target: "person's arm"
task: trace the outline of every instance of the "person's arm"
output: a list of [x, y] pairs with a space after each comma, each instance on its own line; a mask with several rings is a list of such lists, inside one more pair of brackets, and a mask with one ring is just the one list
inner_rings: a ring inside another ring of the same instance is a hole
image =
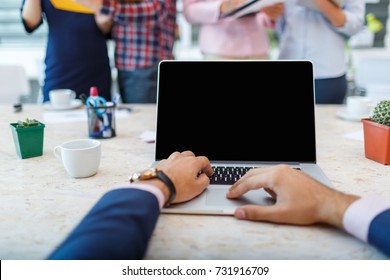
[[259, 20], [263, 23], [264, 27], [275, 29], [277, 20], [283, 15], [284, 11], [284, 3], [278, 3], [262, 8], [261, 13], [257, 13], [257, 16]]
[[[170, 197], [169, 188], [158, 178], [148, 180], [143, 184], [130, 184], [108, 192], [102, 197], [61, 244], [49, 255], [48, 259], [141, 259], [144, 255], [159, 215], [160, 209]], [[200, 156], [196, 157], [191, 151], [173, 153], [168, 159], [161, 161], [157, 167], [165, 173], [175, 186], [176, 195], [172, 203], [177, 203], [187, 201], [200, 194], [209, 184], [209, 178], [213, 172], [209, 161], [206, 157]]]
[[[318, 223], [325, 223], [343, 229], [357, 237], [368, 242], [390, 256], [390, 198], [382, 203], [378, 211], [373, 211], [378, 203], [362, 204], [364, 200], [355, 195], [346, 194], [326, 186], [310, 177], [301, 171], [296, 170], [286, 165], [280, 165], [275, 167], [253, 169], [249, 171], [228, 190], [227, 197], [234, 199], [253, 189], [264, 188], [275, 200], [275, 204], [271, 206], [246, 205], [237, 208], [234, 215], [240, 219], [260, 221], [266, 221], [285, 224], [308, 225]], [[363, 227], [368, 224], [367, 238], [361, 237], [358, 232], [358, 227]], [[361, 215], [362, 211], [368, 213], [374, 213], [365, 222]], [[360, 212], [355, 211], [356, 207], [362, 209]]]
[[41, 0], [25, 0], [23, 4], [21, 13], [24, 26], [25, 26], [27, 32], [31, 32], [37, 28], [42, 22], [42, 13]]
[[279, 3], [268, 6], [265, 7], [260, 11], [266, 14], [272, 21], [276, 21], [284, 12], [284, 3]]
[[155, 1], [129, 0], [79, 0], [82, 1], [101, 1], [100, 8], [95, 7], [100, 13], [111, 17], [114, 23], [122, 24], [126, 25], [127, 24], [132, 23], [140, 18], [150, 17], [154, 17], [156, 13], [156, 9], [158, 11], [163, 8], [159, 1]]
[[[230, 3], [232, 5], [234, 4], [233, 1], [227, 0], [228, 1], [221, 0], [213, 1], [191, 0], [183, 0], [183, 14], [188, 22], [192, 24], [212, 24], [218, 22], [221, 11], [229, 7], [225, 7]], [[242, 0], [238, 0], [236, 1], [242, 2]]]
[[335, 27], [343, 27], [346, 21], [346, 16], [342, 8], [343, 7], [339, 7], [336, 5], [330, 0], [314, 0], [315, 4], [318, 8], [328, 19]]
[[113, 190], [105, 194], [73, 230], [63, 242], [47, 258], [51, 260], [60, 259], [64, 260], [77, 259], [142, 259], [146, 251], [148, 242], [151, 236], [159, 215], [159, 207], [156, 197], [151, 193], [142, 190], [127, 188]]
[[101, 11], [103, 3], [103, 0], [72, 0], [94, 11], [95, 15], [95, 20], [97, 25], [102, 32], [102, 33], [106, 34], [110, 33], [113, 24], [113, 20], [111, 15], [104, 14], [103, 15]]
[[97, 25], [103, 34], [107, 34], [110, 33], [113, 25], [113, 20], [111, 16], [103, 14], [99, 12], [96, 12], [95, 15], [95, 20]]
[[342, 7], [338, 7], [329, 0], [315, 0], [317, 6], [327, 19], [331, 22], [338, 32], [345, 34], [347, 36], [351, 36], [357, 33], [363, 29], [365, 20], [365, 4], [364, 0], [345, 0]]
[[346, 231], [357, 238], [363, 241], [371, 244], [390, 256], [390, 199], [377, 195], [371, 195], [369, 196], [363, 197], [352, 204], [347, 209], [343, 218], [343, 224]]

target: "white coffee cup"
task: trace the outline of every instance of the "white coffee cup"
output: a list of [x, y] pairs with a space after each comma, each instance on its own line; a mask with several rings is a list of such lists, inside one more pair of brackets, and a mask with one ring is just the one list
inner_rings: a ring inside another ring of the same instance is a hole
[[55, 89], [50, 91], [49, 92], [50, 102], [53, 107], [66, 107], [70, 105], [72, 101], [76, 98], [76, 94], [73, 90], [69, 89]]
[[97, 173], [100, 164], [101, 152], [101, 144], [99, 141], [91, 139], [76, 139], [78, 140], [69, 141], [55, 147], [54, 150], [54, 154], [57, 158], [61, 160], [64, 167], [67, 172], [71, 177], [76, 178], [80, 178], [89, 177]]
[[347, 112], [350, 116], [361, 117], [366, 117], [370, 114], [372, 107], [373, 104], [371, 99], [364, 96], [348, 96], [346, 100]]

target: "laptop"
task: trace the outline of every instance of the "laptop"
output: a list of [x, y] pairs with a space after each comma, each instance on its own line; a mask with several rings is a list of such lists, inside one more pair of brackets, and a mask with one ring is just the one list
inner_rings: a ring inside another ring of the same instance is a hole
[[160, 160], [167, 158], [172, 152], [191, 150], [197, 155], [207, 156], [217, 174], [226, 170], [230, 173], [227, 178], [213, 177], [208, 187], [202, 194], [190, 201], [178, 204], [162, 209], [162, 213], [232, 215], [238, 206], [246, 204], [270, 205], [274, 203], [270, 196], [262, 189], [249, 192], [239, 199], [226, 199], [227, 189], [240, 177], [239, 172], [245, 172], [251, 168], [268, 166], [283, 163], [300, 170], [329, 186], [332, 184], [316, 162], [315, 106], [313, 66], [311, 61], [255, 60], [203, 61], [165, 60], [159, 63], [158, 76], [156, 134], [154, 167]]

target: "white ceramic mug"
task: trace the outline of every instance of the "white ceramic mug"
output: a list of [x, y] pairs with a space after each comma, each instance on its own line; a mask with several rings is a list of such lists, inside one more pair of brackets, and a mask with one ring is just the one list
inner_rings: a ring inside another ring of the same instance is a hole
[[66, 107], [70, 105], [72, 101], [76, 98], [76, 94], [73, 90], [69, 89], [55, 89], [50, 91], [49, 92], [50, 102], [53, 107]]
[[101, 152], [101, 144], [99, 141], [91, 139], [76, 139], [78, 140], [69, 141], [55, 147], [54, 150], [54, 154], [57, 158], [61, 160], [64, 167], [67, 172], [71, 177], [76, 178], [80, 178], [89, 177], [97, 173], [100, 164]]
[[371, 99], [364, 96], [348, 96], [346, 100], [347, 111], [348, 115], [358, 117], [368, 117], [372, 109], [372, 101]]

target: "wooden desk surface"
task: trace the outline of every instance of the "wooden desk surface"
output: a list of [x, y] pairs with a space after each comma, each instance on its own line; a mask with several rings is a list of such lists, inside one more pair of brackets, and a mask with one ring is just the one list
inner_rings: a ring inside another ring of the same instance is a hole
[[[128, 174], [151, 165], [154, 153], [154, 144], [144, 142], [137, 137], [146, 130], [154, 130], [155, 116], [155, 105], [133, 105], [134, 111], [117, 119], [117, 137], [109, 139], [102, 140], [102, 160], [98, 173], [93, 177], [81, 179], [70, 178], [52, 152], [55, 146], [69, 140], [80, 138], [87, 138], [87, 121], [53, 122], [49, 115], [38, 105], [25, 105], [22, 113], [13, 113], [12, 106], [0, 105], [1, 115], [0, 128], [3, 132], [0, 141], [0, 259], [44, 259], [65, 237], [100, 197], [105, 192], [115, 186], [127, 183]], [[357, 240], [342, 231], [323, 225], [305, 227], [254, 222], [241, 221], [229, 216], [214, 216], [162, 214], [155, 230], [145, 259], [338, 259], [386, 259], [387, 257], [372, 247]], [[336, 117], [336, 112], [341, 106], [323, 106], [317, 106], [317, 140], [318, 162], [337, 189], [362, 195], [374, 192], [390, 197], [390, 167], [364, 158], [363, 140], [349, 139], [346, 135], [363, 129], [361, 123], [342, 120]], [[43, 156], [22, 160], [17, 157], [9, 124], [25, 117], [35, 118], [46, 123], [44, 149]]]

